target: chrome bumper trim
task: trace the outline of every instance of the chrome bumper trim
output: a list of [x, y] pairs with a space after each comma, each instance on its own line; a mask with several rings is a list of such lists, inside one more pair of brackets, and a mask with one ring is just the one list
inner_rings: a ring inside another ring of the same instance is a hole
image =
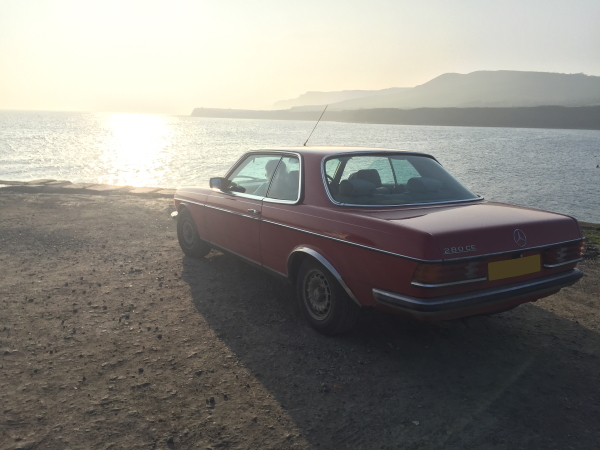
[[436, 288], [450, 286], [458, 285], [476, 282], [486, 281], [488, 277], [481, 277], [483, 278], [478, 278], [459, 281], [453, 282], [434, 284], [423, 284], [418, 282], [412, 281], [411, 285], [418, 287], [427, 288]]
[[421, 298], [398, 294], [377, 289], [372, 290], [373, 296], [377, 302], [389, 307], [415, 316], [428, 317], [442, 316], [445, 314], [464, 311], [500, 304], [550, 292], [573, 284], [584, 275], [579, 269], [573, 269], [567, 272], [514, 284], [457, 294], [428, 298]]
[[581, 258], [576, 259], [560, 263], [556, 264], [544, 264], [543, 267], [548, 268], [553, 268], [560, 267], [566, 265], [573, 264], [579, 262], [583, 260], [582, 256]]

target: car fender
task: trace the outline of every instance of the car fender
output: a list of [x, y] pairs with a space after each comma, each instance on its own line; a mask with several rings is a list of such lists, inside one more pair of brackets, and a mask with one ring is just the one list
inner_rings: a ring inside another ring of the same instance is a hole
[[316, 249], [310, 246], [302, 245], [293, 249], [290, 253], [287, 259], [287, 268], [288, 278], [294, 282], [294, 261], [301, 253], [311, 256], [324, 266], [336, 279], [349, 296], [359, 307], [363, 306], [354, 294], [350, 288], [345, 282], [340, 274], [332, 264]]
[[[208, 240], [204, 229], [199, 226], [198, 220], [204, 221], [203, 207], [200, 212], [194, 212], [186, 200], [179, 200], [179, 204], [177, 210], [178, 216], [185, 209], [191, 216], [195, 224], [197, 232], [201, 239], [208, 242]], [[200, 217], [197, 216], [200, 215]]]

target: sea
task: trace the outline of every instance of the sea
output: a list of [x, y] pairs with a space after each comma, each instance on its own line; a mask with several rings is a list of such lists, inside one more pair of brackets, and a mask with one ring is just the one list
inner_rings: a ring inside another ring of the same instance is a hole
[[[173, 187], [188, 185], [207, 185], [209, 177], [222, 175], [245, 151], [255, 149], [303, 145], [315, 124], [307, 121], [202, 118], [185, 116], [109, 113], [15, 111], [0, 111], [0, 180], [26, 181], [45, 178], [78, 182], [104, 183], [117, 185]], [[600, 130], [537, 129], [391, 125], [325, 122], [318, 125], [307, 145], [363, 146], [400, 149], [427, 153], [435, 156], [446, 169], [474, 192], [490, 200], [532, 207], [571, 215], [582, 221], [600, 223], [600, 143]]]

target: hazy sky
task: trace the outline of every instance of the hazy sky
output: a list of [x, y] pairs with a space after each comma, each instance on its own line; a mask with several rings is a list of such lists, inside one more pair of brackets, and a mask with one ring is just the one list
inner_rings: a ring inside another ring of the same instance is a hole
[[600, 75], [600, 0], [541, 1], [517, 0], [490, 1], [478, 0], [342, 0], [338, 1], [232, 0], [203, 1], [65, 0], [0, 0], [0, 109], [69, 110], [189, 114], [194, 107], [268, 108], [277, 100], [293, 98], [309, 90], [375, 89], [419, 85], [445, 72], [467, 73], [477, 70], [527, 70]]

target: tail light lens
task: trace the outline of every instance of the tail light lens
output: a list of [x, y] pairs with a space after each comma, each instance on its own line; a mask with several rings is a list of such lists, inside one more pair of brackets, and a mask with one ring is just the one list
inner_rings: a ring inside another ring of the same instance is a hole
[[487, 279], [487, 263], [483, 261], [469, 261], [471, 262], [430, 264], [420, 263], [417, 267], [413, 276], [412, 285], [429, 287], [468, 283], [469, 282], [483, 281]]
[[574, 243], [557, 246], [549, 248], [543, 251], [542, 257], [543, 265], [549, 268], [565, 265], [581, 260], [585, 251], [585, 241], [580, 241]]

